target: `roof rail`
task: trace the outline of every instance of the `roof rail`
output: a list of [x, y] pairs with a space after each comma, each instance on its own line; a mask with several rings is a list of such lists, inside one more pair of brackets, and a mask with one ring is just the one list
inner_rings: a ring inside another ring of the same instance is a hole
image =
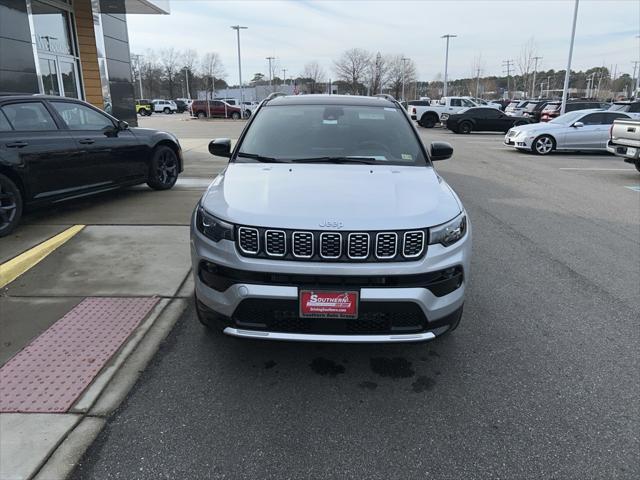
[[269, 95], [262, 101], [267, 102], [275, 98], [282, 96], [286, 96], [286, 94], [282, 92], [274, 92]]
[[374, 97], [381, 98], [394, 102], [398, 102], [397, 101], [392, 95], [388, 94], [375, 94]]

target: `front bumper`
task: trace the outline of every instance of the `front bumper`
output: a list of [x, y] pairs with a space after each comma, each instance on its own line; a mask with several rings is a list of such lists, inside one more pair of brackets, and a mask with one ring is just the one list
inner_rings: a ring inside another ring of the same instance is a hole
[[508, 133], [505, 136], [503, 143], [506, 146], [513, 147], [519, 149], [527, 149], [527, 150], [531, 149], [534, 137], [520, 136], [516, 136], [510, 137]]
[[[197, 302], [200, 315], [214, 315], [225, 333], [236, 337], [287, 340], [342, 342], [412, 342], [429, 340], [456, 326], [461, 314], [470, 268], [471, 240], [471, 225], [464, 238], [448, 248], [431, 244], [425, 256], [414, 262], [372, 263], [334, 263], [283, 261], [239, 256], [233, 242], [224, 239], [214, 244], [193, 227], [191, 235], [191, 252]], [[297, 317], [299, 293], [301, 289], [359, 291], [360, 315], [356, 321], [332, 319], [301, 319]], [[226, 285], [216, 284], [201, 274], [202, 265], [216, 265], [236, 279]], [[445, 290], [432, 286], [438, 279], [438, 272], [462, 272], [456, 285]], [[429, 287], [419, 286], [398, 279], [426, 277]], [[358, 284], [360, 278], [369, 279]], [[382, 279], [378, 285], [374, 279]]]

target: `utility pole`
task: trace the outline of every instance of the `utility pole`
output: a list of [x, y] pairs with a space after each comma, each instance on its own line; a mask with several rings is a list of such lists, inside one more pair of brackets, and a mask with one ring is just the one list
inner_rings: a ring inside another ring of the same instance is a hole
[[[636, 73], [637, 69], [640, 64], [640, 61], [634, 61], [632, 62], [634, 66], [633, 75], [631, 81], [631, 89], [633, 89], [633, 82], [635, 77], [636, 79]], [[633, 94], [633, 92], [630, 93]], [[629, 95], [632, 96], [634, 95]]]
[[538, 63], [538, 60], [540, 60], [544, 57], [538, 56], [532, 57], [535, 62], [534, 67], [533, 77], [532, 88], [532, 96], [535, 97], [535, 96], [536, 76]]
[[[637, 101], [639, 94], [640, 96], [640, 71], [639, 71], [637, 76], [636, 77], [636, 90], [634, 93], [634, 97]], [[638, 50], [639, 60], [640, 58], [640, 35], [636, 35], [636, 38], [638, 38], [638, 44], [639, 42]], [[640, 60], [635, 62], [636, 64], [640, 63]]]
[[479, 98], [479, 78], [481, 69], [479, 68], [477, 68], [476, 85], [476, 93], [475, 97], [478, 98]]
[[446, 34], [440, 37], [442, 38], [446, 38], [446, 43], [445, 66], [444, 80], [443, 89], [443, 96], [447, 96], [448, 84], [448, 64], [449, 48], [449, 44], [450, 38], [454, 38], [458, 35], [450, 34]]
[[[241, 114], [244, 114], [244, 106], [243, 99], [244, 101], [243, 92], [241, 71], [241, 61], [240, 38], [240, 30], [249, 28], [245, 26], [236, 25], [230, 27], [235, 30], [236, 30], [237, 34], [237, 39], [238, 61], [239, 78], [240, 98], [240, 104]], [[226, 118], [226, 112], [225, 115]]]
[[410, 60], [408, 58], [403, 57], [401, 58], [403, 66], [402, 71], [402, 99], [404, 102], [405, 98], [405, 77], [406, 61]]
[[510, 100], [510, 82], [511, 68], [514, 64], [513, 60], [505, 60], [504, 62], [503, 60], [503, 65], [506, 69], [507, 81], [507, 96]]
[[265, 58], [269, 61], [269, 86], [271, 91], [272, 89], [272, 78], [273, 74], [272, 69], [272, 61], [276, 59], [274, 58], [276, 57], [270, 56]]
[[283, 83], [286, 87], [286, 73], [287, 69], [284, 68], [282, 69], [283, 73]]
[[186, 98], [190, 99], [191, 98], [190, 93], [189, 84], [188, 71], [188, 67], [186, 66], [184, 67], [185, 73], [186, 91]]
[[575, 37], [575, 32], [576, 28], [579, 0], [575, 0], [574, 12], [573, 19], [572, 29], [569, 52], [566, 72], [564, 81], [560, 114], [563, 115], [566, 110], [566, 106], [570, 76], [572, 56]]
[[142, 84], [141, 74], [140, 59], [142, 55], [137, 54], [131, 56], [135, 61], [137, 71], [138, 75], [139, 88], [140, 92], [140, 99], [144, 99]]

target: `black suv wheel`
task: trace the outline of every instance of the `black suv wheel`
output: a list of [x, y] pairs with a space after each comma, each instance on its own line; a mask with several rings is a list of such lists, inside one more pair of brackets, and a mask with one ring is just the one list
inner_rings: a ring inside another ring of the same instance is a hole
[[4, 175], [0, 174], [0, 237], [8, 235], [15, 229], [21, 218], [23, 205], [21, 192], [15, 183], [9, 178]]
[[149, 176], [147, 183], [153, 190], [166, 190], [172, 188], [176, 183], [178, 176], [178, 161], [176, 153], [170, 147], [162, 145], [155, 149], [151, 162]]

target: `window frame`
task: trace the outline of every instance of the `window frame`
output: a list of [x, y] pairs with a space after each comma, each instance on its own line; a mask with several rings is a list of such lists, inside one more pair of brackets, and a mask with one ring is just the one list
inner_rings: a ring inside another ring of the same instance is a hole
[[[6, 118], [12, 128], [11, 132], [50, 132], [59, 131], [64, 129], [64, 125], [60, 123], [60, 120], [47, 103], [47, 102], [40, 99], [23, 99], [19, 100], [14, 100], [0, 103], [0, 111]], [[36, 130], [28, 130], [16, 129], [15, 127], [6, 114], [3, 109], [8, 106], [19, 104], [28, 104], [26, 103], [40, 104], [50, 116], [56, 128], [44, 130], [40, 129]]]
[[106, 126], [100, 129], [96, 128], [88, 129], [76, 129], [71, 127], [65, 120], [61, 113], [57, 109], [54, 104], [57, 103], [61, 103], [74, 105], [78, 107], [83, 107], [108, 120], [112, 128], [117, 128], [117, 122], [105, 112], [95, 108], [93, 106], [83, 103], [54, 99], [50, 99], [48, 102], [51, 108], [59, 118], [66, 130], [74, 132], [103, 131], [109, 126]]

